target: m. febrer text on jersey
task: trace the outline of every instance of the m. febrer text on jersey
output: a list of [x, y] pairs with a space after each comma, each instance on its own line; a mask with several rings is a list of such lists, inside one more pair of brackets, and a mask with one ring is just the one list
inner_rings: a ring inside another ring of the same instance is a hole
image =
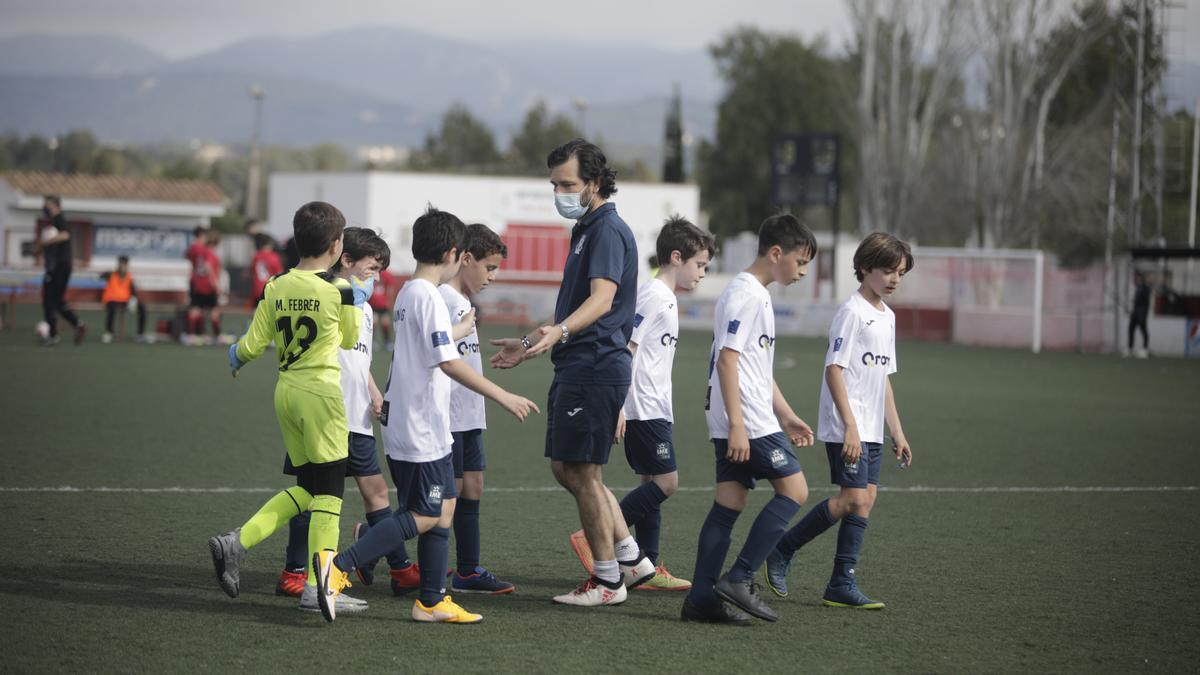
[[320, 312], [320, 300], [309, 298], [282, 298], [275, 301], [275, 311]]

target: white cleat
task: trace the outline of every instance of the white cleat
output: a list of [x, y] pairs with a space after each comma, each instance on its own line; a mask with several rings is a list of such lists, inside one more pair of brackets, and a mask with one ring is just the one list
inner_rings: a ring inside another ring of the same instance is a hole
[[642, 555], [638, 561], [631, 565], [619, 564], [624, 586], [630, 589], [635, 588], [652, 579], [656, 574], [656, 568], [652, 561], [646, 556]]
[[627, 599], [627, 590], [623, 584], [616, 589], [612, 589], [599, 582], [595, 577], [589, 577], [585, 582], [567, 594], [555, 596], [552, 601], [561, 604], [579, 606], [600, 606], [620, 604]]
[[[334, 600], [337, 613], [358, 613], [366, 611], [368, 607], [367, 601], [342, 594], [338, 594]], [[316, 586], [305, 584], [299, 603], [299, 609], [303, 611], [316, 612], [321, 611], [318, 599]]]

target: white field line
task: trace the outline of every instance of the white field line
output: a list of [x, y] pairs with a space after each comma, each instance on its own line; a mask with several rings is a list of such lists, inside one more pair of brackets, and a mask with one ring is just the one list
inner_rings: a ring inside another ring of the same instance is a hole
[[[891, 493], [938, 493], [961, 494], [992, 493], [1155, 493], [1200, 491], [1200, 486], [1001, 486], [955, 487], [923, 486], [895, 487], [881, 486], [880, 491]], [[224, 487], [202, 488], [174, 487], [113, 487], [99, 486], [93, 487], [59, 486], [30, 487], [0, 486], [0, 493], [112, 493], [223, 494], [253, 493], [272, 494], [284, 489], [282, 485], [274, 487], [254, 487], [246, 488]], [[559, 486], [526, 486], [522, 487], [486, 487], [486, 491], [492, 493], [549, 493], [563, 491]], [[678, 491], [695, 492], [711, 491], [713, 486], [680, 486]], [[834, 488], [827, 486], [819, 486], [811, 489], [820, 492], [833, 492]], [[634, 487], [612, 487], [612, 491], [623, 492], [631, 491]], [[346, 492], [357, 492], [356, 488], [348, 486]]]

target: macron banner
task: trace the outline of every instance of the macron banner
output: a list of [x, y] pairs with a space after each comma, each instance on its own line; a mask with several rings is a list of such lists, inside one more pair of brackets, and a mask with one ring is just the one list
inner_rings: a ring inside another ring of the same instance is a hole
[[93, 256], [115, 256], [126, 255], [132, 258], [182, 259], [192, 238], [192, 234], [185, 230], [169, 229], [151, 226], [119, 225], [95, 225], [94, 230]]

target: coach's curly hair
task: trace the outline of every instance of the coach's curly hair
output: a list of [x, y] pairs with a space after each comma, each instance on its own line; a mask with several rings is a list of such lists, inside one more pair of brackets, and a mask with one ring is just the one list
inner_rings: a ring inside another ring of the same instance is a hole
[[547, 167], [552, 169], [567, 162], [573, 156], [577, 158], [579, 166], [579, 177], [586, 182], [599, 181], [599, 193], [602, 198], [606, 199], [617, 192], [616, 181], [616, 172], [608, 167], [606, 157], [602, 151], [595, 145], [581, 138], [575, 138], [559, 146], [550, 152], [547, 158]]

